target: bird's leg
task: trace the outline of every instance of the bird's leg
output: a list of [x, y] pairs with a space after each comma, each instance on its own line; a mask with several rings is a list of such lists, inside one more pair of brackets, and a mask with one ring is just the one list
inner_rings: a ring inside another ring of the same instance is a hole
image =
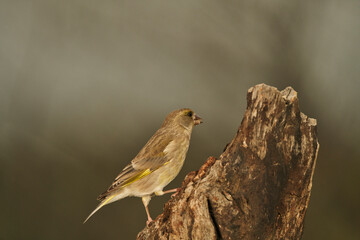
[[175, 192], [177, 192], [181, 189], [179, 188], [175, 188], [173, 189], [167, 190], [163, 192], [163, 194]]
[[174, 188], [176, 189], [172, 189], [165, 191], [161, 191], [155, 192], [155, 195], [159, 196], [163, 195], [167, 193], [169, 193], [176, 192], [170, 196], [172, 197], [175, 196], [178, 192], [180, 189], [181, 188]]
[[148, 209], [148, 205], [151, 199], [151, 196], [149, 195], [142, 197], [142, 201], [145, 207], [145, 208], [147, 215], [148, 219], [146, 223], [148, 225], [153, 221], [151, 217]]

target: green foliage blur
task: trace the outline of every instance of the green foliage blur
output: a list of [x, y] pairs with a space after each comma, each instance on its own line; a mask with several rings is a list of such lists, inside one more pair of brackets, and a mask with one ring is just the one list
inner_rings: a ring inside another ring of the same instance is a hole
[[[178, 187], [188, 172], [198, 169], [209, 156], [219, 156], [226, 144], [233, 138], [240, 123], [246, 106], [246, 91], [257, 83], [265, 83], [281, 89], [291, 85], [299, 94], [301, 112], [318, 120], [320, 149], [314, 178], [312, 196], [306, 218], [303, 239], [360, 239], [360, 190], [359, 186], [360, 154], [359, 108], [360, 72], [360, 8], [357, 0], [334, 1], [241, 0], [237, 1], [82, 1], [78, 0], [52, 1], [17, 1], [1, 0], [0, 5], [0, 234], [0, 239], [133, 239], [145, 225], [146, 215], [140, 198], [127, 198], [103, 208], [83, 226], [82, 222], [97, 204], [96, 197], [108, 187], [119, 172], [136, 154], [160, 125], [168, 112], [183, 107], [191, 107], [206, 121], [194, 130], [188, 156], [181, 174], [167, 188]], [[149, 206], [153, 218], [161, 213], [164, 204], [171, 196], [154, 197]]]

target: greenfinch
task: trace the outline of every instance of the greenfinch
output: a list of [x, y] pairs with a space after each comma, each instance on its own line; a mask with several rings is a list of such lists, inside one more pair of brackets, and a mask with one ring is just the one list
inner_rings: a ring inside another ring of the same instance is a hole
[[90, 215], [85, 219], [84, 223], [96, 212], [105, 205], [129, 196], [141, 197], [147, 214], [147, 225], [152, 221], [148, 208], [149, 203], [153, 194], [158, 196], [163, 194], [177, 191], [177, 189], [163, 191], [163, 188], [171, 182], [179, 173], [183, 165], [189, 146], [191, 134], [194, 126], [202, 123], [202, 119], [194, 113], [191, 109], [183, 108], [172, 112], [167, 116], [161, 126], [149, 140], [132, 161], [120, 173], [108, 189], [97, 198], [101, 202]]

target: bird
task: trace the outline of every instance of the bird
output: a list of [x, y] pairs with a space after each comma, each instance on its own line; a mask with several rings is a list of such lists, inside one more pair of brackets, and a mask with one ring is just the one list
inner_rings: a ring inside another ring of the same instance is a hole
[[163, 191], [163, 188], [169, 184], [179, 173], [184, 163], [189, 146], [193, 127], [202, 123], [202, 118], [195, 114], [195, 112], [189, 108], [183, 108], [171, 112], [166, 117], [160, 128], [153, 135], [139, 152], [125, 168], [118, 175], [108, 189], [96, 198], [101, 202], [90, 214], [85, 220], [84, 223], [88, 221], [91, 216], [101, 208], [106, 205], [129, 196], [141, 197], [147, 216], [147, 220], [146, 224], [149, 225], [152, 220], [149, 212], [148, 205], [153, 195], [160, 196], [167, 193], [177, 192], [178, 188]]

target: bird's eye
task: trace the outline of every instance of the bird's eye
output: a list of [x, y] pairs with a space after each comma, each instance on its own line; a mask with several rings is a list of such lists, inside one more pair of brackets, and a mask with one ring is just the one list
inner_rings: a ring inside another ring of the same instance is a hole
[[192, 117], [193, 116], [193, 112], [191, 111], [190, 110], [187, 114], [187, 116]]

